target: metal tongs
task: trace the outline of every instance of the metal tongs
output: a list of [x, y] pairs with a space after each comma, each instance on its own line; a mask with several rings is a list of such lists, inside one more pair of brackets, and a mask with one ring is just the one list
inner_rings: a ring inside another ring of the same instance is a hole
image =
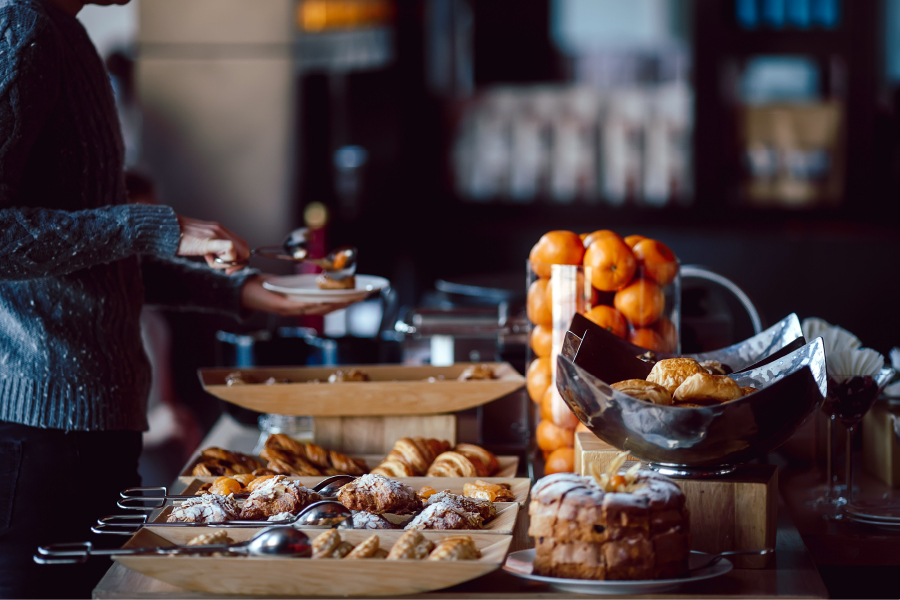
[[[299, 228], [288, 234], [280, 246], [266, 246], [252, 249], [250, 255], [272, 259], [311, 263], [323, 269], [331, 279], [340, 281], [354, 275], [356, 271], [358, 250], [351, 246], [343, 246], [333, 250], [323, 258], [310, 258], [308, 254], [309, 230], [305, 228]], [[231, 266], [245, 265], [249, 261], [226, 261], [216, 256], [215, 262]]]

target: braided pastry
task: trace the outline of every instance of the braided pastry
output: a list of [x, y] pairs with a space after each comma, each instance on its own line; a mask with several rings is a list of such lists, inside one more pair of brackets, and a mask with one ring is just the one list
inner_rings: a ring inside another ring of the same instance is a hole
[[360, 475], [368, 473], [368, 467], [364, 460], [351, 458], [345, 454], [328, 450], [319, 445], [312, 443], [301, 443], [284, 434], [271, 434], [266, 440], [264, 449], [260, 454], [263, 458], [273, 463], [282, 465], [287, 464], [293, 465], [294, 475], [335, 475], [339, 474]]
[[303, 444], [305, 458], [311, 463], [317, 467], [326, 468], [330, 467], [328, 451], [316, 444], [312, 443]]
[[427, 472], [427, 476], [432, 477], [477, 477], [477, 469], [471, 460], [462, 454], [452, 451], [447, 451], [438, 456], [429, 468]]
[[362, 475], [368, 472], [368, 467], [365, 461], [361, 459], [355, 459], [345, 454], [329, 450], [328, 454], [329, 460], [333, 468], [340, 473], [344, 473], [350, 475]]
[[304, 454], [303, 449], [303, 444], [284, 434], [276, 433], [274, 434], [270, 434], [265, 443], [265, 448], [273, 448], [285, 450], [295, 454]]

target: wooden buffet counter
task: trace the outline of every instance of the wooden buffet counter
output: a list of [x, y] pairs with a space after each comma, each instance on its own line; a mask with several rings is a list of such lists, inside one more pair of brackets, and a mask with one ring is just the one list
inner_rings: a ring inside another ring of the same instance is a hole
[[[673, 598], [706, 597], [725, 598], [827, 598], [828, 592], [798, 531], [781, 504], [778, 511], [776, 555], [771, 567], [764, 569], [736, 569], [715, 579], [687, 584], [668, 593], [657, 593], [652, 597]], [[415, 597], [440, 598], [556, 598], [573, 597], [572, 593], [559, 591], [549, 586], [520, 579], [498, 569], [485, 576], [457, 586]], [[94, 590], [93, 598], [211, 598], [216, 596], [184, 590], [143, 575], [116, 563], [109, 570]], [[223, 416], [203, 442], [200, 447], [218, 446], [241, 452], [251, 452], [259, 435], [258, 429], [241, 425], [228, 416]], [[525, 549], [533, 546], [532, 540], [527, 536], [528, 522], [527, 510], [521, 510], [509, 551]], [[176, 481], [169, 489], [178, 492], [184, 484]]]

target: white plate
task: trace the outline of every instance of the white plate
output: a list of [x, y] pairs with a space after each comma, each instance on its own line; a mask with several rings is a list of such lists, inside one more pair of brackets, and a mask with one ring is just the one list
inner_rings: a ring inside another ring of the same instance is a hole
[[366, 275], [355, 275], [355, 289], [328, 290], [319, 288], [316, 283], [317, 274], [300, 274], [273, 278], [263, 283], [265, 289], [285, 295], [297, 301], [316, 303], [330, 303], [351, 302], [365, 299], [368, 295], [379, 291], [389, 285], [389, 281], [382, 277]]
[[[686, 583], [718, 577], [731, 571], [733, 567], [731, 562], [723, 558], [713, 565], [700, 569], [692, 569], [689, 575], [683, 578], [659, 580], [620, 581], [568, 579], [536, 575], [532, 574], [533, 563], [535, 556], [535, 548], [514, 552], [509, 554], [503, 567], [505, 571], [517, 577], [549, 584], [563, 591], [586, 594], [651, 594], [670, 589]], [[701, 561], [707, 554], [692, 550], [691, 557]]]

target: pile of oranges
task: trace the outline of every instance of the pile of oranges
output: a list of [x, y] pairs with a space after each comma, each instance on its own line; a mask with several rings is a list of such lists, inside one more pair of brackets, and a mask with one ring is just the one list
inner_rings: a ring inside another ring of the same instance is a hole
[[552, 231], [544, 234], [530, 252], [529, 259], [536, 278], [529, 287], [527, 297], [527, 315], [532, 324], [530, 343], [535, 359], [527, 369], [527, 390], [532, 400], [540, 406], [541, 417], [536, 432], [538, 445], [544, 453], [546, 473], [572, 471], [574, 464], [574, 432], [580, 424], [562, 400], [552, 383], [553, 298], [552, 264], [584, 266], [577, 274], [575, 311], [616, 335], [648, 350], [671, 352], [677, 347], [677, 329], [665, 315], [666, 305], [664, 289], [674, 281], [680, 267], [674, 253], [663, 243], [640, 235], [622, 236], [608, 229], [580, 235], [570, 231]]

